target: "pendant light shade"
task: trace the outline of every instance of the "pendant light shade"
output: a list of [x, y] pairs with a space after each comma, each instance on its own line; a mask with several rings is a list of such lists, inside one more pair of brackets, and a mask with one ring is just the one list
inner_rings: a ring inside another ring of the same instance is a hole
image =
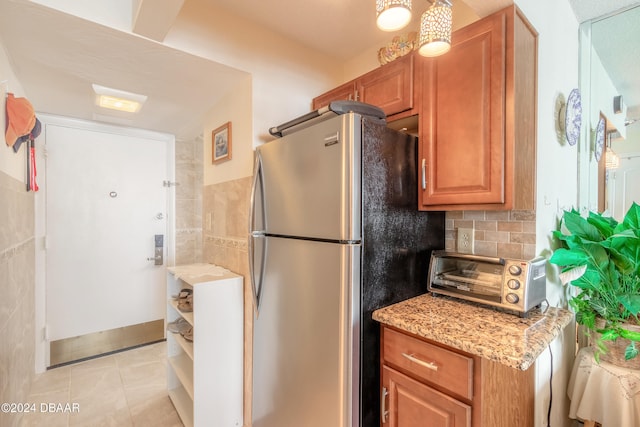
[[377, 24], [378, 28], [384, 31], [396, 31], [406, 26], [411, 21], [411, 0], [376, 0]]
[[419, 42], [419, 54], [428, 57], [434, 57], [449, 52], [451, 45], [452, 17], [452, 4], [447, 0], [436, 0], [427, 11], [425, 11], [421, 18]]
[[616, 169], [619, 167], [620, 159], [618, 155], [609, 147], [607, 147], [605, 153], [605, 159], [606, 169]]

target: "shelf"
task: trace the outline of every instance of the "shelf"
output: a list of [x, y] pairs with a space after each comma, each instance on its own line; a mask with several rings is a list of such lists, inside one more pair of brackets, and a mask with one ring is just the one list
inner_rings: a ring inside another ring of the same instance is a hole
[[179, 416], [183, 423], [186, 427], [190, 427], [194, 425], [193, 406], [193, 402], [186, 392], [183, 387], [168, 390], [169, 396]]
[[186, 392], [193, 401], [194, 380], [193, 382], [193, 361], [184, 353], [168, 358], [169, 363], [181, 384], [182, 384]]
[[189, 357], [193, 362], [194, 355], [194, 351], [193, 342], [188, 341], [179, 333], [170, 333], [173, 338]]
[[193, 326], [194, 326], [194, 319], [193, 312], [184, 312], [178, 309], [178, 301], [176, 300], [169, 300], [169, 302], [170, 306], [174, 308], [177, 313], [184, 318], [187, 322]]
[[[243, 426], [243, 277], [222, 268], [208, 264], [193, 264], [167, 268], [167, 291], [166, 320], [170, 322], [182, 318], [188, 323], [181, 326], [188, 328], [198, 323], [198, 337], [192, 341], [188, 341], [179, 333], [167, 332], [167, 356], [166, 361], [168, 394], [185, 427], [209, 427], [214, 419], [216, 426]], [[181, 289], [192, 289], [194, 308], [193, 312], [183, 312], [178, 309], [179, 302], [184, 300], [173, 298]]]

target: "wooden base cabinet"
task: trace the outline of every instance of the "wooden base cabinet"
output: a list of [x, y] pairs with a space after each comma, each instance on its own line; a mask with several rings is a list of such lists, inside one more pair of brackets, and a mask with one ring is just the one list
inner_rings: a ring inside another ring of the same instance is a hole
[[[185, 427], [215, 426], [228, 427], [241, 427], [243, 423], [243, 277], [211, 264], [192, 264], [183, 266], [169, 267], [167, 277], [167, 293], [169, 297], [167, 307], [167, 323], [182, 319], [193, 328], [193, 335], [186, 340], [183, 334], [167, 332], [167, 384], [169, 396]], [[180, 309], [179, 302], [170, 296], [178, 295], [182, 289], [192, 290], [193, 300], [192, 311]]]
[[381, 356], [381, 427], [534, 427], [534, 368], [524, 371], [517, 370], [495, 362], [452, 349], [393, 328], [383, 326], [382, 331]]
[[537, 33], [515, 6], [511, 6], [458, 30], [452, 36], [452, 46], [449, 52], [437, 58], [416, 58], [417, 91], [421, 94], [419, 109], [419, 151], [421, 191], [418, 196], [420, 210], [510, 210], [535, 210]]

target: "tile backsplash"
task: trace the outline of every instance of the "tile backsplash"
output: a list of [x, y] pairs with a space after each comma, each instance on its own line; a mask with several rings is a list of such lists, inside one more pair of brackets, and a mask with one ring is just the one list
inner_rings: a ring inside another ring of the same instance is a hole
[[474, 232], [474, 253], [480, 255], [519, 259], [533, 259], [536, 255], [536, 211], [453, 211], [446, 213], [445, 230], [445, 246], [447, 250], [456, 251], [457, 229], [462, 228], [472, 228]]
[[176, 223], [175, 227], [176, 239], [176, 265], [188, 264], [201, 261], [202, 255], [202, 200], [203, 194], [202, 190], [203, 174], [203, 136], [201, 135], [193, 140], [176, 141], [175, 148], [175, 170], [177, 186], [175, 192]]

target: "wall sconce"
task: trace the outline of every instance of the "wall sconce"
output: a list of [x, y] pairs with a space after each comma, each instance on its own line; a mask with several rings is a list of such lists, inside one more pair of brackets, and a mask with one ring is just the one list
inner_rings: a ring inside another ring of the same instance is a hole
[[441, 55], [449, 51], [451, 47], [452, 17], [452, 3], [448, 0], [435, 0], [428, 10], [424, 12], [421, 18], [419, 41], [419, 54], [426, 57], [433, 57]]
[[386, 31], [395, 31], [403, 28], [411, 21], [411, 0], [376, 0], [376, 8], [377, 16], [376, 23], [379, 29]]

